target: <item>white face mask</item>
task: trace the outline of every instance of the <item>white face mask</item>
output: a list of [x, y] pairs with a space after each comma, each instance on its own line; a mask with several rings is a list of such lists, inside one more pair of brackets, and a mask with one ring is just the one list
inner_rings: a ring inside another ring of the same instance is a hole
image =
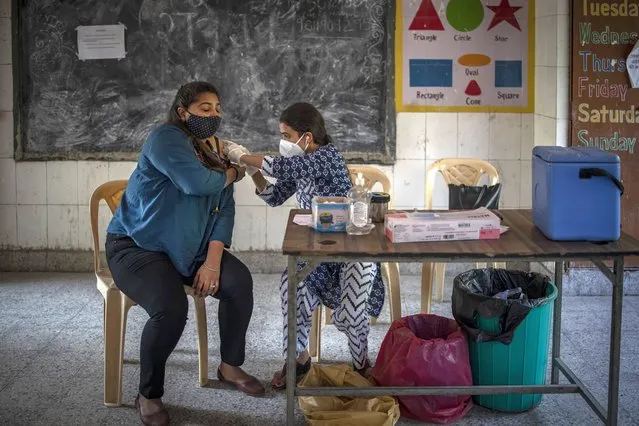
[[[287, 157], [301, 156], [305, 153], [305, 149], [301, 148], [298, 144], [304, 135], [302, 135], [296, 143], [295, 143], [282, 139], [280, 141], [279, 151], [282, 156]], [[308, 142], [307, 145], [308, 147]]]

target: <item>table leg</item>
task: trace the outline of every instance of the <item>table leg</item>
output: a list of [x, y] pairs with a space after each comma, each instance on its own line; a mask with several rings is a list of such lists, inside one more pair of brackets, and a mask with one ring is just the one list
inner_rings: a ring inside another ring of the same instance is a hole
[[624, 261], [624, 257], [614, 259], [614, 277], [612, 295], [611, 329], [610, 346], [609, 375], [608, 398], [607, 425], [617, 425], [618, 411], [618, 401], [620, 366], [620, 357], [621, 335], [623, 289]]
[[286, 378], [287, 406], [287, 425], [292, 426], [295, 422], [295, 392], [296, 382], [295, 378], [296, 364], [296, 289], [299, 281], [297, 267], [297, 257], [293, 256], [289, 256], [288, 263], [288, 318], [288, 336], [287, 359], [287, 374]]
[[564, 262], [555, 262], [554, 284], [557, 288], [558, 293], [554, 303], [553, 316], [552, 354], [551, 365], [551, 384], [559, 384], [559, 369], [555, 361], [560, 357], [561, 341], [561, 329], [562, 307], [562, 296], [563, 276]]

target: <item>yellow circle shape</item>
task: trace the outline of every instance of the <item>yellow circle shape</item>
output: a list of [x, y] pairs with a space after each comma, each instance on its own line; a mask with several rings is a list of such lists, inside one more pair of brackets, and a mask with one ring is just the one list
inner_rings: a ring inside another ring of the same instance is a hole
[[458, 62], [460, 65], [468, 67], [479, 67], [487, 65], [491, 62], [491, 58], [483, 54], [474, 53], [472, 54], [466, 54], [459, 57]]

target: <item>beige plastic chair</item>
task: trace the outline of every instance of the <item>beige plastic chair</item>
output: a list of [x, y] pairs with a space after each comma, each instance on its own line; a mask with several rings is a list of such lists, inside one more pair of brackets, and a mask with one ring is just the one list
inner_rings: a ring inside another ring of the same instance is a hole
[[[106, 202], [112, 213], [116, 210], [127, 184], [127, 180], [117, 180], [104, 183], [93, 192], [90, 203], [90, 215], [93, 239], [94, 261], [94, 268], [97, 280], [97, 287], [104, 299], [104, 404], [108, 406], [117, 406], [121, 405], [123, 354], [128, 309], [136, 304], [118, 289], [107, 267], [102, 267], [100, 260], [100, 247], [98, 225], [98, 215], [99, 205], [102, 200]], [[206, 385], [208, 381], [208, 340], [205, 301], [203, 297], [196, 296], [191, 286], [184, 286], [184, 291], [194, 299], [198, 339], [199, 373], [199, 381], [200, 387]]]
[[[499, 183], [499, 176], [495, 167], [487, 161], [468, 158], [445, 158], [436, 161], [430, 166], [427, 173], [425, 201], [427, 210], [432, 209], [432, 200], [434, 187], [437, 174], [441, 173], [446, 184], [469, 185], [478, 185], [483, 175], [488, 175], [488, 185], [494, 185]], [[424, 262], [422, 268], [421, 313], [430, 313], [432, 297], [432, 287], [434, 281], [436, 290], [435, 301], [442, 302], [444, 294], [444, 287], [445, 263], [436, 263]], [[486, 263], [477, 263], [475, 267], [480, 268], [486, 267]], [[505, 267], [505, 263], [496, 263], [494, 267]]]
[[[397, 319], [401, 318], [401, 303], [399, 281], [400, 283], [399, 266], [397, 263], [381, 263], [382, 273], [383, 280], [386, 284], [390, 309], [391, 322]], [[314, 362], [318, 362], [320, 357], [321, 347], [321, 327], [322, 325], [331, 323], [330, 314], [331, 309], [321, 306], [313, 312], [311, 333], [309, 339], [309, 352]], [[384, 173], [375, 167], [355, 165], [349, 165], [348, 168], [351, 181], [354, 182], [357, 174], [361, 172], [365, 180], [366, 187], [370, 190], [378, 183], [382, 186], [382, 190], [387, 193], [391, 194], [390, 209], [393, 201], [390, 181]], [[371, 318], [371, 323], [376, 324], [376, 318]]]

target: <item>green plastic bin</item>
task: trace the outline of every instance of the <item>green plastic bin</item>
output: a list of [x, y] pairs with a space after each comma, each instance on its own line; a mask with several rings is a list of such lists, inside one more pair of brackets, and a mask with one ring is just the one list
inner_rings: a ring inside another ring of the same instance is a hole
[[[546, 290], [548, 301], [543, 305], [533, 308], [515, 331], [509, 346], [497, 341], [477, 343], [474, 339], [469, 339], [469, 353], [474, 385], [546, 385], [549, 345], [554, 301], [557, 296], [557, 287], [549, 281]], [[476, 404], [491, 409], [504, 412], [520, 412], [530, 410], [541, 403], [542, 394], [506, 394], [504, 395], [476, 395], [472, 397]], [[499, 318], [484, 318], [477, 315], [476, 320], [477, 327], [485, 331], [496, 333], [500, 332]]]

